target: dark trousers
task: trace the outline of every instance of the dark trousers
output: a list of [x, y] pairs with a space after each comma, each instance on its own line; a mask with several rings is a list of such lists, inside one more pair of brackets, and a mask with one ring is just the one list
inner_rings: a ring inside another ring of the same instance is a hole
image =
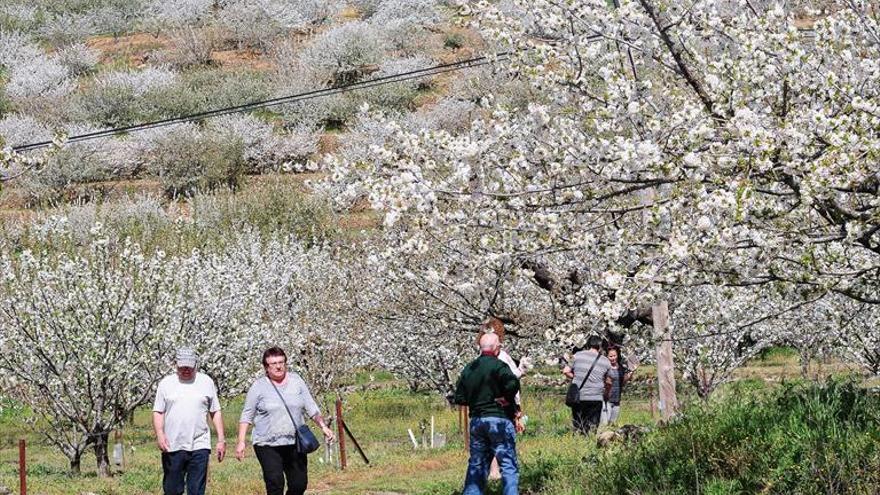
[[287, 495], [303, 495], [306, 489], [308, 480], [307, 467], [307, 458], [306, 454], [297, 453], [294, 445], [276, 446], [265, 446], [255, 445], [254, 450], [262, 469], [267, 495], [284, 495], [285, 477], [287, 482]]
[[574, 429], [583, 434], [587, 434], [595, 430], [598, 426], [600, 421], [603, 404], [601, 400], [599, 401], [579, 401], [572, 409], [572, 421]]
[[178, 451], [162, 453], [163, 483], [163, 489], [164, 495], [182, 495], [186, 489], [187, 495], [204, 495], [206, 488], [207, 469], [210, 456], [210, 449], [202, 449], [194, 451]]

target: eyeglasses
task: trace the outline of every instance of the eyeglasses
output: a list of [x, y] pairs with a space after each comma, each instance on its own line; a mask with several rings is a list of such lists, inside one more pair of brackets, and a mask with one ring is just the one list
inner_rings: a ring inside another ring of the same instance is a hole
[[267, 367], [276, 366], [285, 366], [286, 364], [286, 360], [281, 360], [283, 361], [267, 362], [266, 361], [266, 365]]

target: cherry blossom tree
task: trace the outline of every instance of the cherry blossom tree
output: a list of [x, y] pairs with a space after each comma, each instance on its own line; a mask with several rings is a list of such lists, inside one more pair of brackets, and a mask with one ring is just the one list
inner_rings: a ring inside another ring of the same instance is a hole
[[228, 29], [241, 46], [264, 48], [275, 37], [292, 30], [304, 30], [307, 25], [307, 21], [299, 10], [289, 2], [278, 0], [260, 0], [253, 2], [241, 0], [225, 0], [220, 3], [222, 7], [217, 14], [220, 25]]
[[817, 318], [816, 311], [830, 294], [826, 292], [804, 295], [791, 294], [791, 286], [780, 285], [757, 292], [748, 288], [703, 286], [674, 291], [675, 312], [672, 338], [677, 358], [676, 363], [685, 381], [693, 387], [699, 397], [706, 399], [721, 385], [732, 380], [734, 371], [772, 345], [794, 345], [808, 353], [808, 359], [829, 343], [827, 326], [831, 323]]
[[215, 0], [187, 0], [179, 2], [171, 3], [160, 0], [152, 0], [145, 6], [148, 19], [146, 23], [157, 30], [170, 27], [189, 26], [197, 26], [206, 24], [213, 16], [212, 9], [216, 3]]
[[184, 345], [195, 348], [200, 356], [200, 368], [214, 378], [222, 398], [240, 395], [261, 371], [260, 354], [268, 345], [280, 345], [289, 350], [292, 365], [310, 379], [317, 395], [335, 389], [356, 367], [364, 365], [364, 327], [349, 303], [360, 288], [346, 253], [321, 245], [309, 247], [294, 237], [263, 237], [246, 229], [215, 250], [170, 257], [160, 250], [147, 252], [101, 223], [98, 216], [53, 216], [33, 229], [40, 242], [60, 247], [52, 251], [5, 251], [0, 261], [0, 368], [3, 372], [2, 393], [28, 406], [39, 420], [33, 423], [69, 459], [72, 472], [79, 472], [83, 452], [93, 447], [101, 476], [109, 474], [108, 437], [137, 408], [151, 401], [159, 378], [172, 372], [173, 349]]
[[39, 97], [58, 97], [68, 95], [74, 88], [74, 84], [70, 77], [70, 72], [57, 55], [50, 55], [46, 53], [23, 33], [0, 31], [0, 68], [5, 69], [6, 75], [5, 93], [10, 97], [17, 100]]
[[[555, 303], [571, 308], [571, 318], [548, 328], [549, 338], [566, 340], [597, 318], [615, 326], [649, 320], [644, 309], [657, 299], [691, 287], [748, 287], [758, 292], [792, 285], [790, 305], [812, 302], [809, 293], [829, 291], [866, 304], [878, 304], [878, 177], [873, 157], [878, 151], [878, 20], [864, 2], [829, 2], [826, 11], [797, 19], [794, 5], [706, 0], [687, 4], [648, 0], [625, 2], [613, 9], [604, 1], [561, 2], [547, 1], [474, 2], [475, 21], [496, 47], [510, 52], [507, 69], [539, 91], [525, 109], [483, 101], [485, 114], [463, 134], [410, 130], [389, 118], [383, 121], [389, 137], [356, 160], [334, 159], [328, 165], [339, 199], [365, 197], [384, 214], [387, 237], [401, 259], [423, 246], [454, 246], [469, 262], [456, 279], [472, 279], [474, 267], [506, 262], [512, 268], [507, 284], [522, 276], [552, 295]], [[413, 280], [424, 280], [429, 269], [415, 265]], [[690, 320], [674, 316], [677, 332], [684, 332]], [[431, 270], [450, 262], [439, 254]]]
[[838, 296], [840, 300], [830, 302], [831, 310], [825, 312], [833, 318], [827, 325], [831, 334], [830, 339], [830, 348], [836, 352], [838, 358], [842, 358], [857, 364], [870, 374], [875, 376], [880, 375], [880, 326], [876, 325], [878, 314], [878, 306], [848, 299]]
[[204, 370], [214, 377], [222, 397], [233, 397], [244, 392], [257, 374], [261, 373], [260, 355], [268, 345], [279, 345], [288, 351], [291, 363], [307, 377], [317, 394], [331, 390], [351, 370], [360, 365], [357, 336], [362, 332], [356, 313], [347, 310], [350, 306], [349, 295], [356, 285], [344, 261], [323, 247], [306, 248], [303, 243], [293, 238], [265, 239], [253, 234], [243, 234], [227, 248], [217, 253], [196, 253], [182, 259], [178, 270], [186, 280], [188, 300], [179, 313], [179, 328], [186, 329], [176, 335], [177, 343], [191, 345], [199, 352]]
[[10, 394], [30, 407], [39, 418], [46, 438], [69, 458], [72, 473], [79, 473], [81, 456], [90, 445], [94, 447], [100, 474], [109, 475], [107, 449], [109, 432], [127, 418], [131, 411], [149, 400], [152, 387], [161, 377], [163, 369], [158, 365], [165, 349], [162, 343], [182, 291], [176, 290], [173, 267], [160, 258], [146, 259], [136, 246], [123, 246], [118, 256], [112, 256], [105, 238], [93, 242], [89, 257], [49, 256], [26, 251], [15, 260], [5, 254], [0, 262], [3, 273], [0, 310], [0, 367], [11, 381]]
[[[27, 173], [40, 170], [63, 146], [65, 138], [64, 133], [52, 133], [49, 128], [30, 116], [24, 115], [11, 114], [4, 117], [0, 122], [0, 192], [6, 182], [19, 178]], [[12, 147], [30, 143], [38, 140], [46, 140], [52, 143], [48, 148], [32, 152], [18, 153]]]

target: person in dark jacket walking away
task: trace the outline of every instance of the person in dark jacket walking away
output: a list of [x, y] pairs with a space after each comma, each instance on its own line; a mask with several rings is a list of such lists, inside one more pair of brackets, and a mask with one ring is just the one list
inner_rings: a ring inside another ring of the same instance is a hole
[[470, 456], [462, 495], [482, 495], [487, 483], [489, 467], [493, 457], [497, 458], [500, 465], [504, 495], [518, 495], [519, 476], [515, 442], [515, 427], [504, 408], [514, 403], [516, 394], [521, 390], [519, 380], [505, 363], [498, 359], [500, 348], [498, 336], [494, 334], [485, 334], [480, 339], [480, 356], [465, 367], [459, 376], [454, 396], [454, 403], [468, 406], [470, 414]]

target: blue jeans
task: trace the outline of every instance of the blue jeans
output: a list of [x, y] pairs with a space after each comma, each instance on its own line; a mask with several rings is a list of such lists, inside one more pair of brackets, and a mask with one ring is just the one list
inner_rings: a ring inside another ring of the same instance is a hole
[[163, 489], [164, 495], [182, 495], [185, 488], [187, 495], [204, 495], [206, 487], [207, 468], [210, 455], [210, 449], [202, 449], [189, 452], [182, 450], [162, 453], [163, 479]]
[[470, 419], [470, 457], [464, 486], [463, 495], [482, 495], [486, 486], [489, 468], [493, 457], [497, 458], [502, 475], [503, 495], [518, 495], [518, 485], [519, 477], [515, 441], [515, 430], [513, 422], [505, 418], [489, 417], [476, 417]]

